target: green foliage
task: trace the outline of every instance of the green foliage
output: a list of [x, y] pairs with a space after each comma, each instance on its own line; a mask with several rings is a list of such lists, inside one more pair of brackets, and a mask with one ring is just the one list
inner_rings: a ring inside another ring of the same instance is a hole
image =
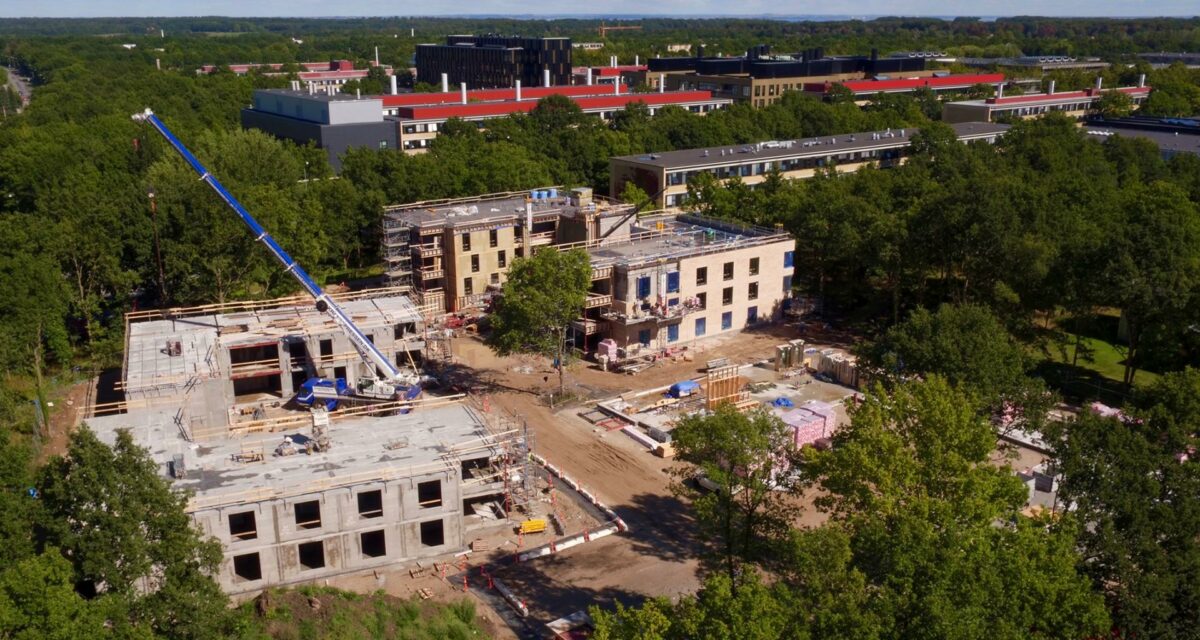
[[1055, 445], [1055, 463], [1061, 476], [1059, 499], [1074, 506], [1074, 512], [1081, 523], [1080, 543], [1089, 561], [1080, 565], [1109, 600], [1115, 626], [1131, 637], [1188, 638], [1200, 622], [1200, 582], [1192, 578], [1200, 571], [1200, 543], [1195, 534], [1200, 528], [1200, 469], [1195, 453], [1200, 442], [1200, 369], [1167, 374], [1140, 396], [1132, 419], [1121, 421], [1086, 413], [1049, 434]]
[[580, 317], [591, 280], [591, 271], [588, 254], [582, 250], [561, 251], [544, 247], [531, 257], [516, 258], [511, 264], [496, 310], [491, 316], [492, 330], [487, 339], [488, 344], [497, 354], [530, 353], [555, 358], [559, 374], [559, 387], [562, 392], [566, 340], [570, 322]]
[[[689, 415], [682, 417], [671, 435], [678, 459], [689, 464], [676, 474], [680, 482], [675, 483], [674, 490], [690, 499], [702, 537], [711, 543], [710, 560], [714, 569], [723, 571], [734, 589], [738, 587], [745, 563], [765, 560], [769, 556], [771, 541], [785, 536], [794, 509], [779, 489], [786, 489], [790, 483], [789, 474], [793, 461], [788, 458], [790, 430], [775, 416], [763, 411], [747, 415], [725, 404], [710, 415]], [[695, 476], [701, 476], [717, 488], [711, 491], [692, 485]]]

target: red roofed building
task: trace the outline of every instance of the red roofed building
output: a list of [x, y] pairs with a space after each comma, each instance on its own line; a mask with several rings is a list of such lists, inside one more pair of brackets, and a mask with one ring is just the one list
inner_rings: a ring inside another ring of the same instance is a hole
[[1081, 118], [1096, 110], [1103, 95], [1112, 92], [1127, 94], [1135, 106], [1141, 105], [1149, 96], [1151, 88], [1144, 85], [1144, 79], [1138, 86], [1103, 90], [1099, 86], [1081, 91], [1039, 93], [1014, 96], [1000, 96], [979, 100], [969, 100], [946, 103], [943, 107], [942, 120], [948, 123], [975, 122], [994, 122], [1000, 119], [1027, 119], [1040, 117], [1053, 111], [1075, 118]]
[[[367, 77], [369, 69], [356, 69], [352, 60], [333, 60], [328, 62], [305, 62], [297, 63], [301, 70], [296, 73], [297, 78], [308, 86], [309, 90], [325, 91], [332, 86], [339, 86], [350, 80], [355, 80]], [[276, 76], [285, 75], [290, 72], [283, 71], [284, 63], [248, 63], [225, 65], [235, 75], [246, 75], [254, 69], [267, 76]], [[221, 67], [217, 65], [205, 65], [196, 70], [196, 74], [213, 74]], [[393, 68], [388, 65], [380, 65], [388, 76], [393, 76]]]
[[881, 93], [911, 93], [920, 88], [928, 88], [936, 94], [960, 93], [978, 84], [997, 85], [1004, 83], [1006, 77], [1002, 74], [960, 74], [915, 78], [860, 80], [836, 82], [804, 83], [802, 90], [806, 93], [829, 99], [831, 90], [836, 86], [843, 86], [852, 93], [856, 102], [868, 102], [875, 95]]

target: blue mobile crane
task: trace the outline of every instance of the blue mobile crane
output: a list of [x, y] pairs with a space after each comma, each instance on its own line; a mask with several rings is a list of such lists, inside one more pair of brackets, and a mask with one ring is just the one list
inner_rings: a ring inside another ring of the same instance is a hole
[[351, 390], [344, 379], [309, 378], [302, 386], [296, 397], [298, 403], [313, 406], [320, 401], [327, 409], [334, 410], [340, 400], [354, 398], [377, 401], [413, 399], [420, 394], [420, 377], [415, 371], [401, 371], [365, 335], [345, 312], [272, 237], [199, 161], [150, 109], [132, 116], [135, 121], [148, 124], [158, 131], [191, 167], [245, 223], [257, 241], [261, 241], [284, 267], [314, 299], [317, 310], [329, 316], [348, 338], [363, 361], [373, 373], [373, 377], [361, 380]]

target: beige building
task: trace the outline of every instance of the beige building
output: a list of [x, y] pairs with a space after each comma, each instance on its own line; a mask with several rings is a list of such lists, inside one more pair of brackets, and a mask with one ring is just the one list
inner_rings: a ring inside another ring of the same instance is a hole
[[[755, 77], [748, 74], [713, 75], [701, 75], [693, 73], [671, 73], [659, 74], [648, 71], [647, 81], [656, 87], [660, 75], [665, 79], [665, 86], [667, 91], [692, 90], [711, 91], [714, 96], [749, 103], [756, 107], [768, 106], [780, 100], [786, 91], [803, 91], [805, 84], [837, 83], [845, 81], [862, 80], [866, 77], [863, 72], [853, 72], [811, 76], [767, 77]], [[932, 77], [934, 70], [905, 71], [905, 78], [921, 78]]]
[[1096, 111], [1103, 95], [1109, 92], [1118, 92], [1127, 95], [1135, 107], [1141, 105], [1149, 96], [1151, 89], [1148, 85], [1104, 90], [1096, 88], [1079, 91], [1054, 93], [1052, 87], [1050, 93], [1043, 93], [996, 97], [979, 100], [948, 102], [943, 105], [942, 118], [946, 123], [995, 122], [1002, 120], [1038, 118], [1049, 113], [1060, 113], [1072, 118], [1080, 119]]
[[[655, 198], [658, 207], [678, 207], [686, 197], [688, 181], [697, 174], [707, 171], [723, 181], [738, 176], [745, 184], [754, 185], [763, 182], [771, 171], [778, 170], [787, 179], [811, 178], [817, 171], [835, 167], [840, 172], [853, 172], [869, 164], [885, 167], [902, 163], [909, 154], [913, 129], [896, 129], [783, 141], [770, 141], [751, 144], [681, 150], [610, 158], [610, 194], [621, 194], [630, 181]], [[1008, 129], [1008, 125], [983, 123], [952, 124], [960, 142], [982, 141], [993, 142]]]

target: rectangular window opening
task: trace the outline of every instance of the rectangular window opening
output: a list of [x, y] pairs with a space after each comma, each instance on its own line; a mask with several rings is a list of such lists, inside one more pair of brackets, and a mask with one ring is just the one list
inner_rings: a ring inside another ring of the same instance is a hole
[[421, 508], [433, 508], [442, 506], [442, 484], [440, 480], [433, 480], [420, 483], [417, 485], [418, 499], [418, 503]]
[[360, 517], [367, 518], [375, 518], [382, 517], [383, 511], [382, 490], [359, 492], [357, 496], [358, 510]]
[[749, 284], [748, 291], [748, 300], [756, 300], [758, 297], [758, 282], [754, 282]]
[[234, 575], [241, 581], [254, 581], [262, 579], [260, 553], [250, 553], [233, 557], [233, 565]]
[[445, 542], [443, 522], [441, 519], [419, 523], [421, 546], [430, 547], [442, 546]]
[[240, 540], [249, 540], [257, 538], [256, 523], [255, 515], [253, 511], [237, 513], [228, 515], [228, 520], [230, 535], [234, 538]]
[[728, 305], [732, 304], [733, 300], [733, 287], [725, 287], [722, 292], [722, 305]]
[[324, 552], [323, 541], [302, 543], [298, 545], [299, 562], [303, 570], [310, 570], [319, 569], [325, 567], [325, 556]]
[[489, 247], [497, 247], [498, 243], [498, 231], [494, 229], [489, 231]]
[[751, 276], [758, 275], [759, 271], [759, 266], [760, 262], [759, 258], [755, 257], [750, 259], [749, 268], [749, 273]]
[[707, 267], [701, 267], [696, 269], [696, 285], [705, 285], [707, 282]]
[[725, 262], [723, 268], [723, 279], [727, 281], [734, 278], [734, 262]]
[[368, 558], [374, 558], [386, 556], [386, 538], [384, 530], [371, 531], [360, 533], [360, 545], [362, 556]]
[[296, 527], [303, 529], [313, 529], [321, 527], [321, 513], [319, 501], [314, 500], [294, 504]]

